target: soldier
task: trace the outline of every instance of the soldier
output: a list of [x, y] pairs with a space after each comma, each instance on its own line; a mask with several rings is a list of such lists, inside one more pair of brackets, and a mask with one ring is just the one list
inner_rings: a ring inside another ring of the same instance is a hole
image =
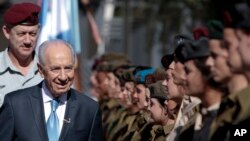
[[[107, 129], [109, 124], [111, 124], [111, 119], [115, 118], [117, 110], [121, 107], [119, 103], [118, 102], [114, 100], [115, 95], [120, 92], [119, 91], [119, 82], [117, 78], [114, 74], [113, 71], [118, 66], [130, 63], [130, 62], [126, 56], [120, 53], [107, 53], [103, 55], [100, 58], [96, 59], [92, 67], [92, 73], [90, 79], [92, 86], [91, 88], [93, 93], [91, 93], [93, 97], [94, 98], [98, 101], [99, 101], [101, 109], [103, 110], [102, 120], [104, 129], [104, 132], [107, 138]], [[107, 87], [110, 86], [112, 87]]]
[[[177, 59], [180, 54], [180, 50], [184, 42], [192, 40], [188, 37], [184, 35], [177, 35], [175, 38], [175, 45], [173, 51], [168, 54], [164, 55], [162, 59], [162, 64], [165, 68], [167, 75], [167, 77], [165, 81], [163, 81], [163, 85], [168, 88], [167, 89], [169, 94], [170, 99], [172, 99], [176, 101], [179, 108], [178, 111], [175, 124], [173, 129], [170, 133], [167, 138], [167, 141], [179, 140], [178, 139], [178, 137], [181, 127], [188, 123], [189, 119], [191, 119], [194, 115], [196, 111], [193, 108], [200, 103], [200, 100], [197, 98], [185, 95], [185, 91], [184, 87], [186, 84], [186, 75], [184, 69], [184, 65]], [[170, 64], [169, 66], [165, 64]], [[164, 58], [169, 58], [167, 59]]]
[[155, 69], [150, 67], [144, 66], [137, 66], [133, 72], [135, 80], [135, 90], [133, 94], [132, 92], [132, 99], [133, 107], [137, 109], [139, 111], [135, 112], [134, 110], [133, 114], [136, 115], [135, 118], [136, 119], [130, 120], [127, 130], [126, 134], [123, 136], [121, 140], [141, 140], [141, 139], [143, 135], [141, 135], [142, 130], [147, 126], [148, 122], [148, 116], [146, 110], [147, 109], [149, 105], [148, 96], [146, 91], [147, 91], [145, 84], [145, 79], [147, 75], [152, 74], [155, 70]]
[[39, 30], [40, 29], [38, 16], [41, 8], [37, 5], [30, 3], [20, 3], [11, 6], [8, 10], [4, 13], [3, 18], [4, 23], [2, 28], [4, 36], [5, 36], [9, 43], [8, 47], [2, 52], [0, 52], [0, 83], [1, 81], [0, 88], [0, 108], [6, 94], [15, 90], [26, 88], [35, 85], [39, 83], [43, 80], [38, 72], [37, 61], [38, 60], [35, 51]]
[[[154, 124], [150, 132], [151, 136], [149, 139], [149, 140], [153, 140], [158, 141], [165, 140], [167, 136], [170, 132], [173, 129], [175, 120], [173, 116], [170, 115], [167, 108], [165, 108], [165, 101], [168, 101], [167, 96], [167, 92], [163, 85], [162, 86], [162, 81], [157, 81], [157, 82], [150, 85], [149, 84], [150, 96], [150, 105], [149, 110], [151, 114], [151, 120]], [[169, 106], [174, 103], [171, 103], [170, 101]]]
[[[249, 121], [249, 111], [245, 109], [249, 109], [249, 87], [240, 89], [236, 92], [232, 93], [225, 98], [222, 102], [217, 116], [212, 125], [211, 129], [210, 140], [238, 140], [237, 136], [234, 136], [236, 129], [248, 129], [250, 124]], [[233, 4], [231, 2], [224, 12], [224, 25], [226, 26], [224, 29], [224, 37], [226, 44], [226, 48], [228, 48], [229, 56], [228, 60], [230, 67], [233, 72], [241, 72], [247, 74], [248, 70], [246, 66], [247, 66], [246, 56], [244, 52], [246, 48], [245, 43], [246, 43], [244, 39], [237, 31], [245, 31], [241, 33], [247, 33], [244, 27], [240, 23], [245, 23], [244, 14], [249, 13], [244, 10], [249, 9], [249, 8], [246, 4], [239, 1]], [[247, 134], [240, 140], [246, 139], [250, 136]], [[245, 76], [248, 78], [248, 75]]]
[[[113, 100], [117, 101], [113, 103], [118, 103], [119, 105], [114, 106], [111, 110], [112, 110], [109, 115], [107, 121], [106, 136], [107, 140], [110, 140], [113, 130], [116, 126], [118, 126], [120, 120], [124, 119], [124, 118], [127, 114], [126, 110], [123, 106], [127, 103], [123, 104], [123, 102], [122, 102], [125, 97], [122, 96], [124, 96], [122, 92], [122, 90], [124, 86], [124, 82], [121, 77], [123, 73], [123, 71], [127, 71], [125, 70], [129, 69], [133, 67], [129, 65], [121, 65], [123, 66], [116, 67], [113, 72], [118, 80], [116, 84], [115, 85], [115, 91], [112, 91], [117, 94], [113, 94], [114, 99], [111, 101], [115, 101]], [[120, 99], [122, 100], [119, 100]]]
[[118, 102], [122, 105], [122, 112], [119, 119], [114, 127], [111, 128], [113, 129], [109, 131], [110, 134], [108, 138], [109, 140], [114, 141], [121, 140], [122, 136], [126, 133], [128, 126], [131, 120], [135, 119], [135, 115], [133, 113], [138, 111], [137, 107], [133, 107], [132, 100], [132, 95], [131, 95], [134, 91], [135, 86], [134, 79], [133, 71], [135, 70], [135, 67], [131, 67], [123, 71], [123, 72], [120, 77], [121, 91], [116, 98], [117, 98]]
[[[209, 60], [210, 58], [212, 63], [208, 64], [209, 66], [215, 81], [225, 84], [228, 89], [228, 93], [231, 94], [236, 92], [246, 87], [247, 85], [247, 81], [245, 76], [241, 73], [232, 72], [227, 62], [227, 58], [229, 57], [229, 54], [227, 49], [223, 43], [223, 26], [221, 22], [213, 20], [212, 20], [207, 23], [207, 26], [209, 30], [209, 46], [211, 53], [211, 57], [210, 55]], [[226, 34], [225, 37], [225, 41], [226, 43], [230, 42], [231, 46], [235, 43], [231, 43], [235, 40], [230, 40], [230, 38], [228, 38], [228, 34]], [[230, 27], [225, 27], [225, 28], [225, 30], [230, 30]], [[230, 55], [233, 56], [235, 55]]]
[[197, 41], [192, 41], [184, 43], [184, 47], [180, 51], [180, 61], [184, 63], [185, 73], [186, 71], [187, 76], [186, 94], [190, 96], [195, 96], [202, 100], [199, 106], [197, 106], [198, 110], [194, 118], [190, 120], [188, 124], [184, 126], [180, 134], [179, 140], [186, 140], [187, 138], [191, 139], [195, 141], [200, 141], [200, 140], [204, 141], [208, 139], [209, 128], [211, 124], [217, 113], [223, 93], [223, 89], [221, 88], [220, 84], [214, 81], [208, 66], [207, 67], [208, 58], [210, 55], [210, 51], [208, 45], [208, 39], [204, 37], [200, 37]]

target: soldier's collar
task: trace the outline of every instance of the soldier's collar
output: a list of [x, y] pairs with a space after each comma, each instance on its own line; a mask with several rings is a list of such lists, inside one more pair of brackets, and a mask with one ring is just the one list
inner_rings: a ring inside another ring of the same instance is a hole
[[[0, 64], [0, 74], [4, 72], [8, 69], [9, 69], [16, 72], [20, 73], [20, 72], [12, 63], [8, 54], [8, 48], [6, 48], [3, 52], [3, 58], [0, 58], [2, 60], [2, 64]], [[36, 74], [38, 72], [38, 68], [37, 64], [38, 60], [37, 56], [34, 51], [33, 56], [33, 60], [32, 64], [33, 62], [33, 67], [31, 68], [34, 68], [34, 73]]]
[[163, 126], [161, 125], [156, 124], [152, 126], [152, 130], [157, 131], [159, 129], [163, 129]]
[[174, 126], [174, 124], [169, 124], [171, 125], [167, 125], [163, 126], [163, 128], [165, 135], [169, 134], [172, 130]]

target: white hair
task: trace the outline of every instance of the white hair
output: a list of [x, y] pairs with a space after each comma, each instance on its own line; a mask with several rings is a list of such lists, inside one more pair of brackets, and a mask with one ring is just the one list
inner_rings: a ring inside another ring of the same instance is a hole
[[76, 54], [74, 50], [71, 45], [72, 44], [70, 44], [64, 40], [58, 39], [54, 39], [52, 40], [48, 40], [42, 43], [39, 47], [38, 54], [38, 58], [39, 64], [45, 65], [46, 61], [45, 63], [45, 50], [49, 47], [56, 47], [54, 46], [48, 46], [52, 43], [61, 43], [67, 46], [71, 51], [73, 62], [75, 66], [77, 62], [76, 63], [77, 59]]

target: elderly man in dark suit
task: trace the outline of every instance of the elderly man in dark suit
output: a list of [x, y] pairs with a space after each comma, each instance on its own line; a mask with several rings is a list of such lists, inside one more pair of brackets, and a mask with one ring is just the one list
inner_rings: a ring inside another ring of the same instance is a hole
[[99, 141], [103, 140], [101, 116], [101, 112], [98, 105], [95, 101], [71, 88], [74, 78], [74, 73], [76, 65], [76, 58], [73, 50], [69, 44], [61, 40], [52, 40], [44, 42], [40, 47], [38, 56], [39, 60], [38, 68], [41, 75], [44, 79], [43, 82], [35, 86], [9, 93], [5, 97], [4, 103], [0, 110], [0, 140], [5, 141], [10, 141], [14, 140], [23, 141]]

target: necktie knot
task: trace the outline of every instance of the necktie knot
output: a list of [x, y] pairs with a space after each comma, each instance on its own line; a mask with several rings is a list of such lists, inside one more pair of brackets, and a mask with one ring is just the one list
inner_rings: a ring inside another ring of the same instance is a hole
[[55, 112], [59, 105], [59, 100], [58, 99], [55, 99], [51, 100], [51, 107], [53, 112]]

